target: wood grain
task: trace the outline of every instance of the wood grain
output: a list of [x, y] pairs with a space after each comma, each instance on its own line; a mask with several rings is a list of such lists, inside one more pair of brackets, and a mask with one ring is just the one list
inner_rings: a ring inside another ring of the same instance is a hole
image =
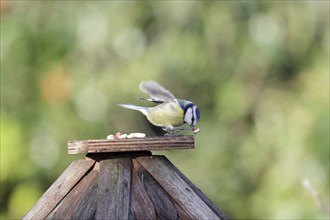
[[178, 214], [176, 210], [176, 208], [171, 198], [168, 194], [158, 183], [142, 166], [137, 166], [139, 167], [133, 167], [138, 170], [137, 171], [138, 174], [151, 201], [157, 213], [161, 219], [178, 219]]
[[225, 213], [216, 206], [214, 204], [199, 188], [195, 185], [172, 163], [165, 157], [163, 155], [163, 161], [175, 172], [184, 180], [199, 197], [204, 201], [221, 220], [228, 220], [229, 218]]
[[167, 137], [154, 137], [146, 138], [124, 139], [102, 140], [73, 140], [68, 142], [68, 154], [91, 153], [117, 152], [138, 151], [164, 150], [175, 149], [190, 149], [194, 148], [194, 136], [169, 136]]
[[[136, 170], [134, 168], [132, 171], [132, 185], [131, 202], [131, 206], [134, 212], [136, 219], [156, 219], [156, 214], [155, 209], [145, 189], [141, 180], [138, 175]], [[133, 159], [133, 166], [136, 162], [135, 159], [134, 161]]]
[[183, 210], [182, 207], [180, 207], [176, 202], [175, 204], [180, 220], [194, 220], [186, 213], [187, 212]]
[[67, 195], [59, 204], [50, 214], [47, 218], [48, 219], [72, 219], [74, 211], [79, 207], [79, 205], [83, 203], [83, 199], [88, 192], [89, 187], [91, 186], [98, 175], [98, 171], [92, 171], [81, 180]]
[[184, 180], [175, 172], [172, 169], [166, 162], [162, 156], [154, 156], [150, 157], [143, 157], [137, 158], [137, 161], [149, 172], [180, 207], [187, 212], [192, 219], [220, 219], [204, 202]]
[[76, 220], [87, 219], [94, 219], [94, 217], [96, 210], [97, 206], [97, 202], [99, 198], [97, 197], [98, 177], [100, 176], [97, 176], [92, 185], [87, 189], [87, 193], [85, 195], [82, 199], [80, 204], [79, 205], [75, 210], [73, 214], [72, 219]]
[[114, 159], [102, 160], [100, 163], [100, 172], [98, 190], [97, 195], [98, 193], [97, 211], [96, 209], [95, 219], [128, 219], [130, 210], [130, 200], [131, 188], [130, 190], [131, 182], [131, 175], [132, 163], [130, 158], [123, 158], [119, 159]]
[[43, 195], [36, 203], [28, 212], [22, 219], [44, 219], [56, 206], [67, 194], [73, 187], [86, 173], [93, 165], [96, 161], [83, 159], [72, 162], [69, 166], [61, 175], [48, 189]]

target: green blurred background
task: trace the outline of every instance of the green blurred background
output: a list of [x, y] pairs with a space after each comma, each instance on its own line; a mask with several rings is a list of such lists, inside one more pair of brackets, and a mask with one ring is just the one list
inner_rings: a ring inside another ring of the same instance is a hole
[[324, 204], [329, 205], [329, 1], [210, 1], [204, 2], [188, 1], [1, 1], [1, 192], [0, 219], [20, 219], [73, 160], [81, 159], [85, 155], [67, 155], [67, 141], [74, 139], [102, 139], [112, 133], [144, 132], [149, 136], [164, 135], [162, 131], [150, 125], [141, 113], [117, 108], [116, 103], [146, 104], [135, 98], [145, 96], [138, 88], [140, 81], [152, 78], [173, 92], [176, 97], [191, 100], [199, 106], [202, 115], [198, 126], [202, 131], [195, 136], [196, 145], [194, 150], [154, 152], [165, 155], [202, 190], [212, 201], [233, 219], [328, 219], [329, 215], [322, 209], [302, 183], [304, 179], [309, 181]]

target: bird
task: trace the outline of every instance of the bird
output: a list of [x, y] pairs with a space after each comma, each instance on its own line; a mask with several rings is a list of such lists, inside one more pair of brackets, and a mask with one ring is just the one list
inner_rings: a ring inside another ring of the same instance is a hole
[[[146, 116], [147, 120], [152, 124], [156, 126], [160, 127], [169, 134], [173, 134], [185, 130], [191, 130], [195, 133], [199, 133], [200, 129], [195, 127], [197, 123], [200, 119], [200, 111], [196, 105], [192, 102], [187, 100], [181, 99], [176, 99], [174, 95], [168, 90], [155, 81], [151, 80], [146, 81], [142, 81], [139, 87], [141, 91], [149, 95], [151, 98], [139, 98], [140, 100], [144, 100], [153, 102], [158, 105], [151, 107], [138, 106], [130, 104], [118, 104], [118, 106], [125, 108], [139, 111]], [[180, 127], [185, 124], [188, 124], [190, 128]]]

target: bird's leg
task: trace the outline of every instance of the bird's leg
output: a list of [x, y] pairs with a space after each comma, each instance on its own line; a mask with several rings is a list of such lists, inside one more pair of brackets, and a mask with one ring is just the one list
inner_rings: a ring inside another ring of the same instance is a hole
[[181, 127], [176, 127], [178, 128], [173, 128], [173, 132], [175, 133], [180, 132], [186, 130], [191, 130], [191, 128]]
[[176, 134], [179, 132], [186, 130], [191, 130], [191, 128], [179, 127], [162, 127], [163, 130], [167, 132], [169, 132], [164, 135], [167, 136], [179, 136], [182, 134]]
[[161, 128], [166, 132], [168, 132], [164, 135], [167, 136], [172, 136], [174, 134], [173, 129], [174, 128], [166, 127], [165, 126]]

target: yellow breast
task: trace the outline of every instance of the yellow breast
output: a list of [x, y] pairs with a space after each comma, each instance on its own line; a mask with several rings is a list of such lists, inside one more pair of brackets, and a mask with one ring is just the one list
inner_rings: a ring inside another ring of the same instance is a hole
[[183, 122], [184, 116], [184, 112], [178, 103], [164, 103], [152, 108], [151, 108], [149, 112], [148, 113], [147, 118], [150, 122], [151, 123], [157, 126], [161, 126], [172, 127], [170, 126], [176, 127], [181, 125], [185, 123]]

